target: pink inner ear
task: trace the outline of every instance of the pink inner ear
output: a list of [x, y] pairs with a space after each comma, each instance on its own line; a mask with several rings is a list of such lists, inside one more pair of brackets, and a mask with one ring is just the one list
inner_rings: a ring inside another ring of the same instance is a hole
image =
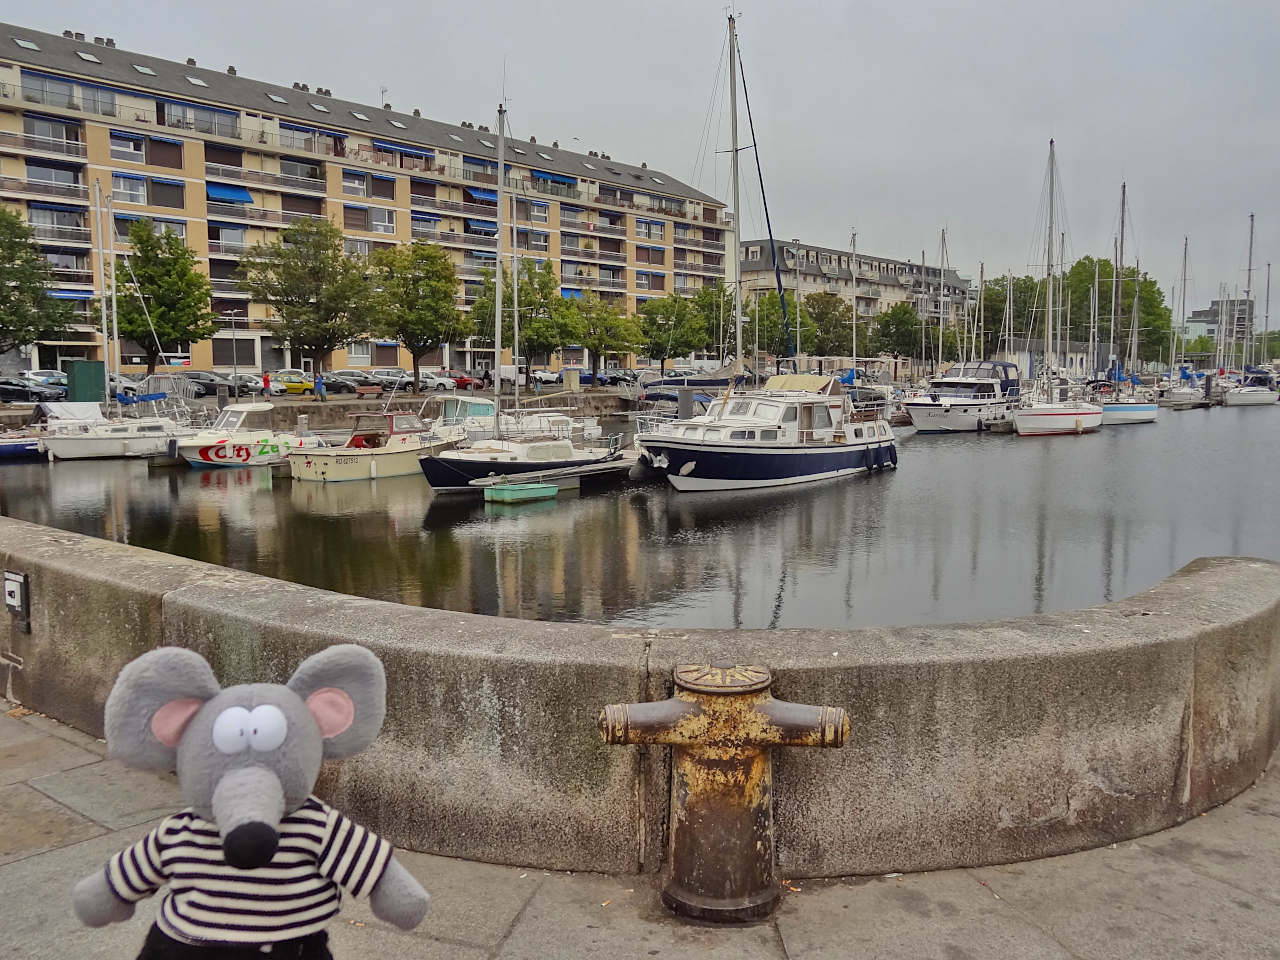
[[325, 739], [336, 737], [348, 729], [353, 724], [355, 711], [353, 701], [347, 693], [339, 688], [325, 687], [315, 691], [306, 699], [306, 704]]
[[162, 706], [152, 717], [150, 726], [153, 733], [160, 742], [169, 747], [177, 747], [186, 726], [203, 705], [203, 701], [196, 699], [177, 699]]

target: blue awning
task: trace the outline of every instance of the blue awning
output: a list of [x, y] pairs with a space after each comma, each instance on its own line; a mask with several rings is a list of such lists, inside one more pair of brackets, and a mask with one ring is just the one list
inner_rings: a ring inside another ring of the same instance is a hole
[[117, 172], [113, 171], [112, 173], [113, 179], [116, 178], [131, 180], [145, 181], [147, 177], [139, 175]]
[[464, 165], [479, 166], [496, 169], [497, 165], [496, 161], [470, 156], [463, 155], [463, 161]]
[[390, 152], [396, 152], [409, 155], [430, 158], [434, 157], [434, 152], [430, 150], [407, 146], [377, 139], [373, 139], [372, 143], [375, 148]]
[[565, 204], [562, 203], [560, 207], [561, 212], [582, 212], [583, 208], [578, 207]]
[[184, 141], [177, 139], [170, 138], [152, 135], [150, 139], [154, 141], [176, 145], [183, 145]]
[[535, 178], [548, 180], [557, 183], [572, 186], [576, 186], [578, 182], [576, 178], [548, 172], [536, 170], [531, 170], [531, 175]]
[[28, 201], [28, 207], [34, 209], [41, 209], [67, 212], [84, 213], [86, 208], [32, 201]]
[[206, 182], [206, 192], [208, 198], [217, 201], [236, 203], [253, 203], [253, 198], [249, 191], [243, 186]]
[[121, 130], [111, 129], [109, 134], [113, 137], [141, 141], [145, 139], [142, 135]]
[[279, 125], [282, 129], [292, 130], [292, 131], [336, 137], [340, 139], [347, 139], [347, 134], [314, 127], [289, 123], [281, 121]]
[[472, 219], [466, 219], [467, 225], [476, 230], [483, 230], [496, 233], [497, 229], [496, 222]]
[[344, 204], [344, 209], [353, 209], [362, 211], [366, 211], [370, 208], [368, 206], [355, 204]]
[[117, 220], [137, 221], [144, 219], [143, 217], [139, 215], [119, 212], [114, 213], [114, 215]]
[[90, 291], [74, 290], [65, 290], [53, 289], [48, 291], [49, 296], [56, 299], [89, 300], [95, 295]]
[[468, 251], [468, 255], [473, 259], [486, 260], [497, 260], [497, 254], [483, 251]]
[[394, 176], [380, 175], [375, 173], [371, 175], [374, 180], [394, 183], [398, 179]]
[[411, 221], [440, 222], [440, 216], [426, 213], [415, 212], [411, 212]]
[[565, 288], [562, 287], [561, 292], [563, 299], [581, 299], [583, 295], [583, 291], [579, 289]]
[[[159, 177], [152, 177], [153, 182], [174, 185], [184, 185], [186, 181]], [[246, 192], [246, 196], [248, 196], [247, 191]]]
[[[531, 206], [549, 207], [549, 203], [544, 201], [532, 200], [530, 202]], [[564, 209], [578, 209], [580, 208], [575, 208], [561, 207]]]
[[207, 221], [209, 227], [215, 227], [219, 229], [228, 230], [244, 231], [248, 228], [243, 224], [229, 223], [211, 219]]
[[464, 192], [468, 193], [478, 199], [487, 200], [496, 202], [497, 198], [496, 191], [486, 189], [464, 186]]

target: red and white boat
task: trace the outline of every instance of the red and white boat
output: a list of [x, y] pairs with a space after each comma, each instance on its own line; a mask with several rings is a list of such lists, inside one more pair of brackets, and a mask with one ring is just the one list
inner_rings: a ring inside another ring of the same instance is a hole
[[193, 467], [237, 467], [267, 465], [286, 462], [289, 451], [323, 446], [318, 438], [274, 431], [270, 427], [272, 404], [265, 402], [229, 404], [210, 427], [178, 442], [178, 453]]

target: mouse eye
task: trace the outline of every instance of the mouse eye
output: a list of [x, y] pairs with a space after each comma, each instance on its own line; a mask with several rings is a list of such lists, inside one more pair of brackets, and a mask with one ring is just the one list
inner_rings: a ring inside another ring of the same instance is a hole
[[221, 753], [230, 755], [241, 752], [248, 748], [251, 719], [250, 711], [242, 707], [237, 706], [224, 709], [216, 718], [213, 726], [212, 737], [215, 748]]
[[255, 707], [249, 715], [249, 743], [253, 750], [265, 752], [274, 750], [281, 746], [287, 736], [287, 720], [282, 711], [274, 705], [265, 704]]

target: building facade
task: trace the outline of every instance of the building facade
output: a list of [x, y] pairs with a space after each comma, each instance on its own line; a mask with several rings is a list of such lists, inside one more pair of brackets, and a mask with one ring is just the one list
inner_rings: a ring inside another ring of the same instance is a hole
[[1238, 343], [1247, 341], [1253, 334], [1255, 303], [1253, 299], [1236, 298], [1212, 299], [1208, 308], [1193, 311], [1185, 324], [1185, 335], [1189, 341], [1203, 335], [1217, 341], [1220, 329], [1228, 339]]
[[[177, 346], [174, 359], [197, 368], [259, 370], [301, 364], [261, 326], [268, 309], [238, 289], [237, 268], [244, 251], [303, 218], [329, 218], [343, 230], [348, 252], [363, 254], [382, 246], [428, 240], [449, 250], [459, 277], [458, 306], [468, 310], [498, 255], [496, 135], [485, 125], [453, 124], [334, 98], [328, 89], [296, 83], [286, 88], [241, 77], [232, 66], [220, 71], [124, 51], [110, 39], [46, 33], [0, 24], [0, 202], [26, 219], [57, 278], [53, 295], [76, 303], [81, 320], [63, 341], [38, 344], [26, 364], [50, 368], [72, 358], [103, 359], [99, 318], [89, 316], [89, 300], [103, 292], [98, 251], [110, 237], [100, 236], [94, 186], [111, 199], [116, 252], [128, 254], [127, 228], [139, 218], [181, 235], [211, 279], [220, 330], [210, 341]], [[725, 277], [725, 248], [732, 230], [722, 202], [656, 170], [615, 161], [606, 154], [508, 138], [505, 145], [507, 201], [502, 252], [553, 262], [565, 298], [593, 291], [631, 313], [651, 297], [692, 292]], [[371, 338], [334, 353], [333, 367], [408, 365], [411, 358], [398, 344]], [[480, 368], [493, 364], [493, 348], [467, 343], [448, 346], [427, 365]], [[121, 349], [126, 369], [139, 356], [127, 342]]]
[[[925, 320], [937, 324], [940, 315], [950, 324], [961, 323], [970, 295], [970, 282], [951, 268], [945, 269], [858, 252], [856, 286], [850, 251], [812, 245], [793, 240], [776, 242], [784, 289], [794, 295], [798, 288], [801, 298], [815, 292], [832, 292], [854, 305], [859, 319], [866, 320], [890, 309], [897, 303], [910, 303]], [[773, 262], [768, 239], [743, 241], [740, 245], [744, 301], [751, 302], [758, 295], [777, 290]]]

